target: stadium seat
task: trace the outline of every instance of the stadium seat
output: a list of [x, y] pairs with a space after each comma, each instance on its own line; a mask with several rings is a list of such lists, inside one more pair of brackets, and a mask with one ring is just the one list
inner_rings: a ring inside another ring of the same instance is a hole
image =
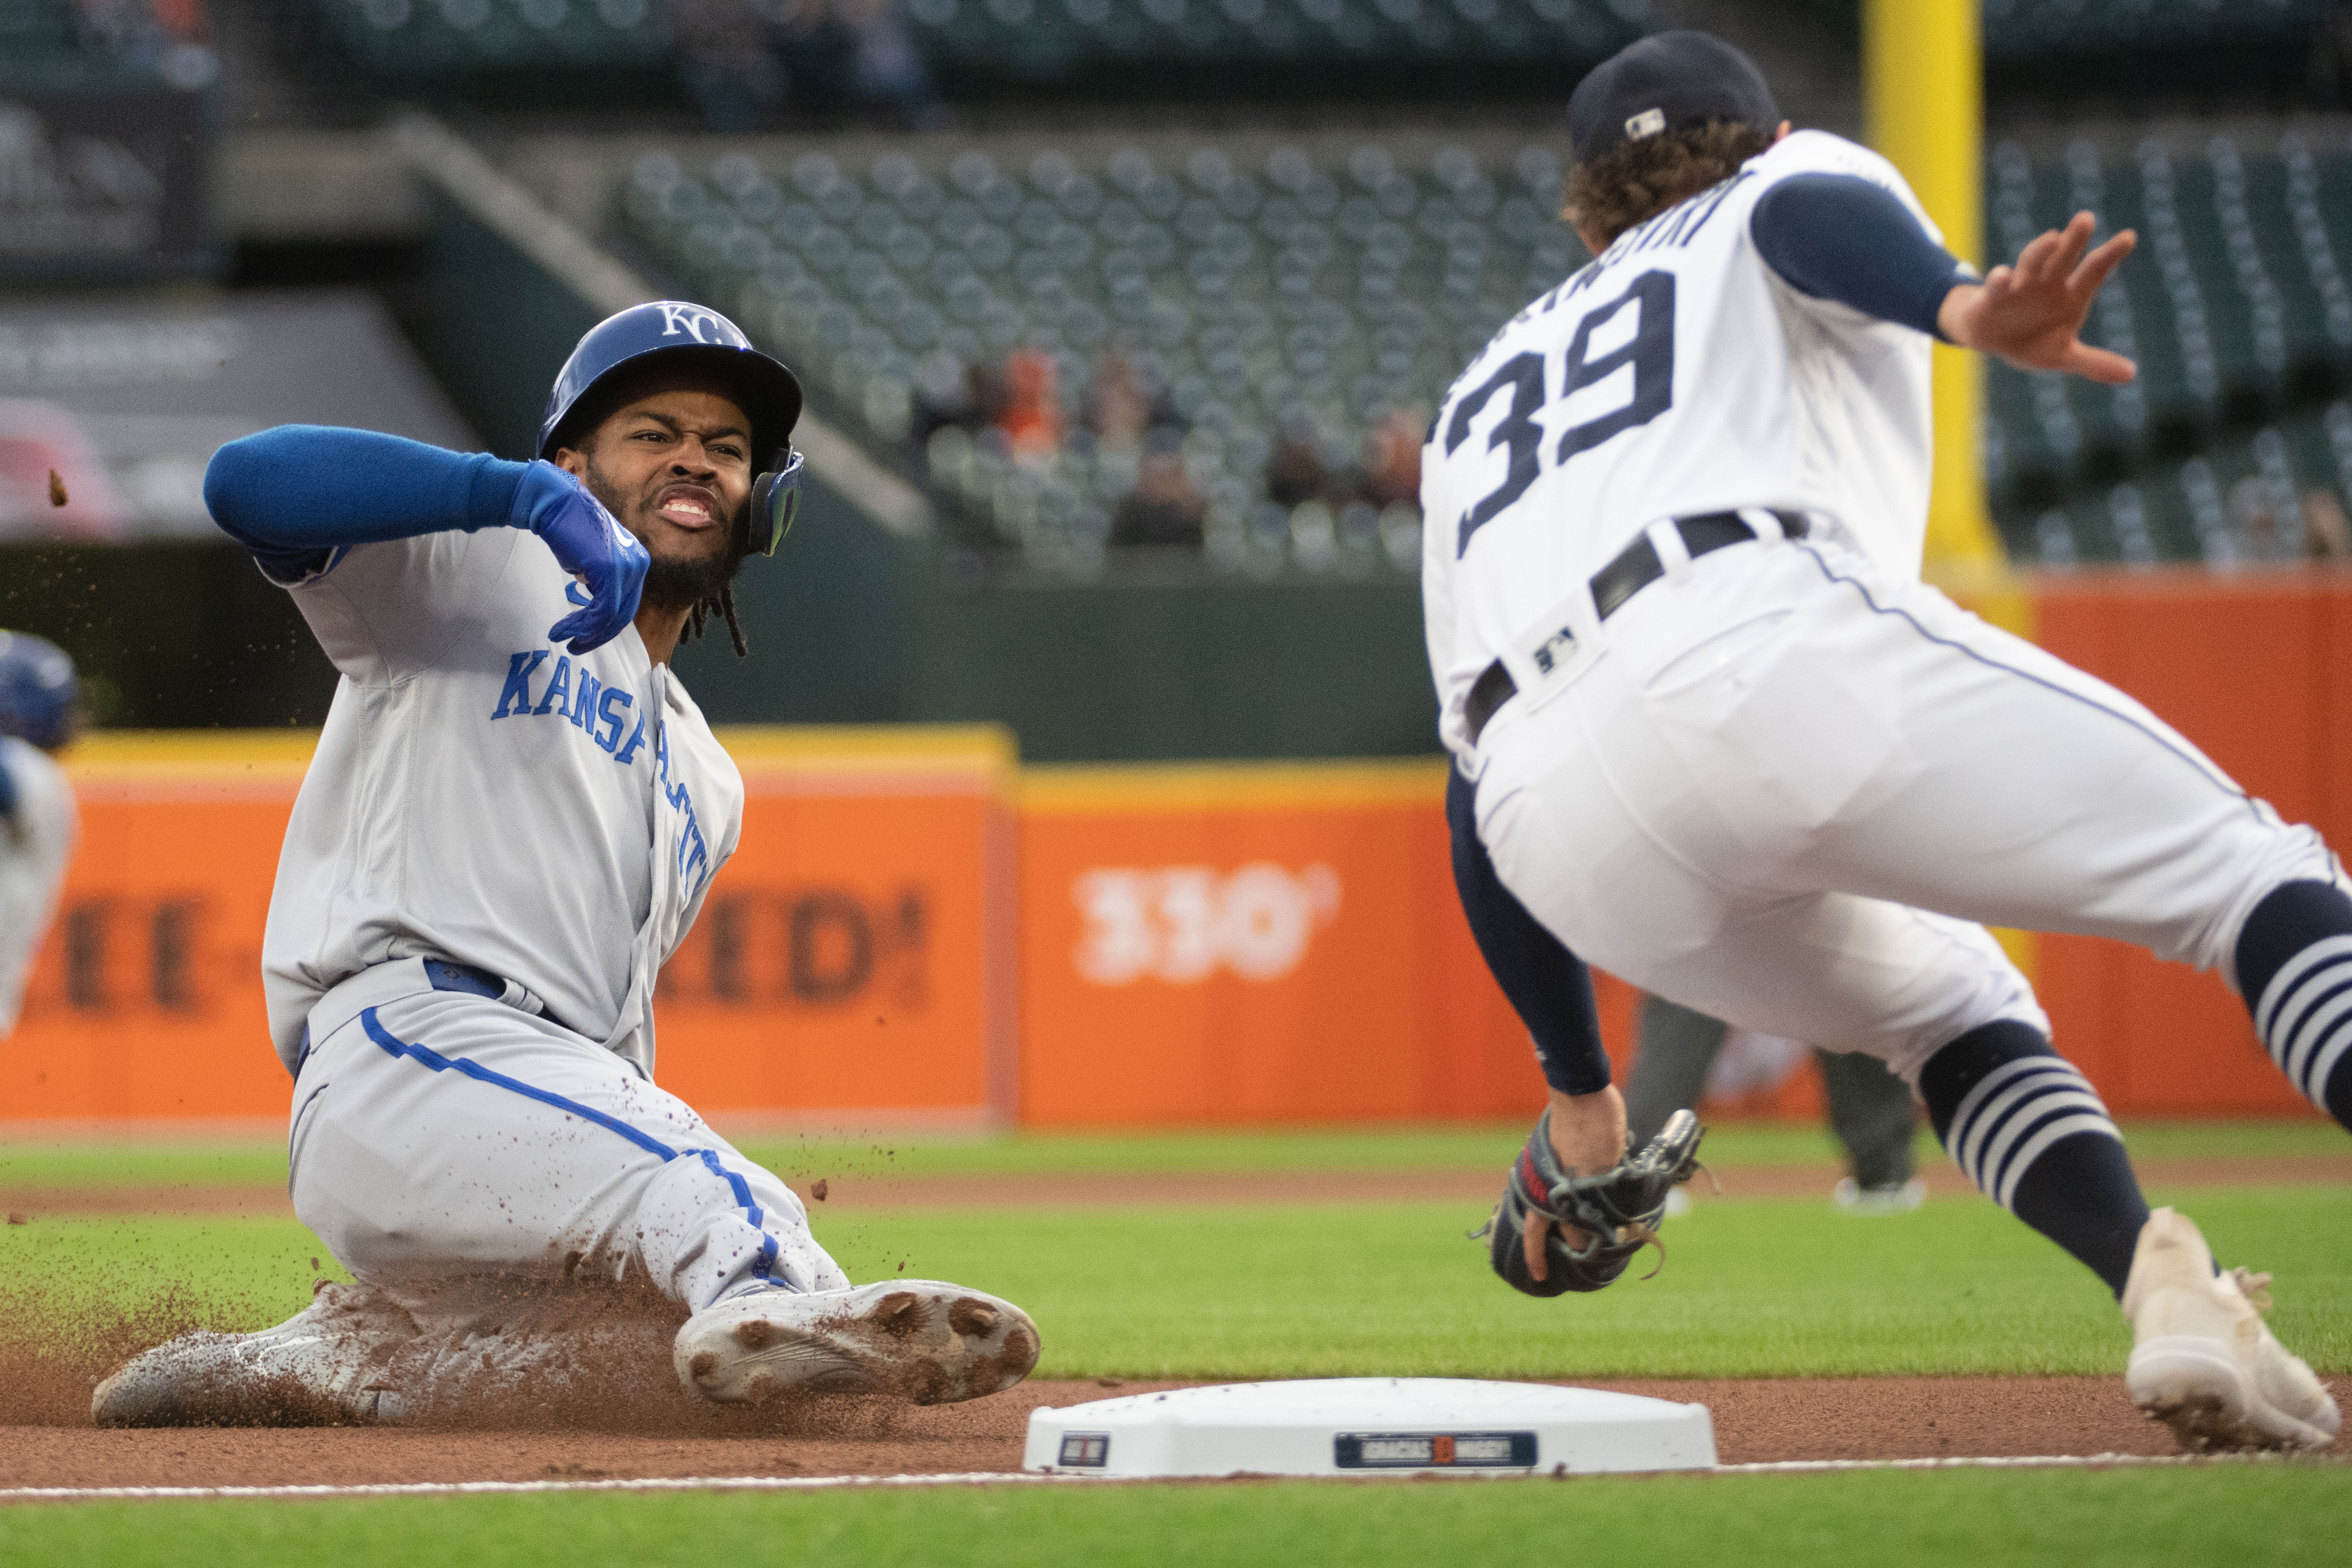
[[[1162, 421], [1207, 509], [1208, 556], [1232, 569], [1409, 570], [1417, 561], [1417, 522], [1407, 505], [1376, 508], [1337, 492], [1272, 506], [1265, 479], [1275, 443], [1286, 430], [1307, 433], [1334, 473], [1355, 462], [1360, 438], [1386, 417], [1428, 420], [1444, 388], [1506, 319], [1585, 259], [1557, 212], [1561, 170], [1551, 151], [1530, 145], [1502, 167], [1454, 148], [1413, 169], [1369, 142], [1328, 166], [1287, 147], [1248, 167], [1212, 145], [1166, 166], [1130, 148], [1090, 168], [1050, 151], [1011, 171], [974, 150], [935, 170], [888, 154], [858, 170], [814, 153], [772, 168], [737, 153], [693, 173], [659, 153], [641, 161], [625, 195], [627, 218], [647, 246], [787, 355], [826, 402], [881, 449], [900, 452], [981, 540], [1015, 548], [1034, 565], [1084, 573], [1097, 568], [1118, 504], [1137, 483], [1137, 454], [1096, 442], [1080, 419], [1107, 353], [1116, 347], [1156, 386]], [[1049, 451], [1017, 455], [999, 431], [942, 419], [974, 370], [997, 371], [1017, 349], [1045, 356], [1067, 437]]]
[[[1987, 86], [1995, 92], [2024, 91], [2077, 102], [2084, 94], [2126, 94], [2149, 90], [2208, 93], [2216, 80], [2255, 90], [2293, 91], [2304, 85], [2315, 35], [2327, 20], [2333, 0], [1981, 0]], [[1810, 0], [1809, 8], [1842, 30], [1859, 30], [1860, 0]]]
[[[1549, 94], [1654, 26], [1646, 0], [907, 0], [908, 36], [949, 98], [971, 100], [1010, 94], [1094, 99], [1245, 97], [1261, 100]], [[593, 103], [596, 68], [668, 68], [671, 0], [313, 0], [355, 64], [383, 83], [413, 86], [530, 68], [571, 79]]]
[[93, 18], [79, 16], [74, 0], [0, 0], [0, 89], [29, 92], [89, 88], [107, 83], [153, 80], [162, 49], [151, 35], [132, 37], [95, 25]]
[[[536, 97], [562, 96], [562, 83], [592, 96], [603, 73], [665, 79], [671, 68], [668, 0], [313, 0], [335, 39], [362, 73], [387, 86], [428, 91], [491, 77], [536, 82]], [[605, 76], [602, 90], [611, 91], [613, 80]]]
[[908, 13], [916, 42], [950, 96], [969, 98], [1045, 89], [1070, 97], [1244, 96], [1265, 99], [1549, 91], [1655, 25], [1646, 0], [909, 0]]
[[[2157, 559], [2260, 559], [2269, 546], [2244, 537], [2248, 518], [2262, 519], [2243, 481], [2263, 476], [2283, 496], [2289, 469], [2302, 486], [2336, 490], [2343, 483], [2315, 423], [2324, 404], [2352, 383], [2352, 297], [2344, 265], [2352, 228], [2352, 154], [2315, 152], [2293, 132], [2273, 144], [2253, 147], [2218, 134], [2189, 148], [2148, 139], [2125, 150], [2074, 143], [2062, 157], [2036, 160], [2012, 142], [1993, 149], [1986, 179], [1989, 247], [2001, 258], [2077, 209], [2099, 212], [2103, 232], [2136, 228], [2142, 245], [2100, 300], [2087, 336], [2139, 362], [2139, 379], [2120, 389], [1988, 367], [1987, 478], [2011, 550], [2030, 559], [2055, 558], [2043, 546], [2070, 528], [2074, 560], [2135, 560], [2139, 518]], [[2285, 443], [2285, 457], [2256, 460], [2266, 430]]]
[[[1384, 416], [1429, 417], [1444, 389], [1504, 320], [1585, 259], [1557, 212], [1561, 169], [1545, 146], [1485, 162], [1457, 147], [1413, 168], [1372, 141], [1319, 161], [1293, 147], [1248, 163], [1212, 144], [1161, 163], [1133, 148], [1105, 157], [1048, 151], [1007, 169], [975, 149], [929, 170], [894, 154], [852, 168], [814, 152], [775, 167], [737, 153], [695, 171], [659, 153], [640, 163], [625, 195], [628, 221], [649, 249], [782, 350], [866, 441], [904, 459], [980, 542], [1056, 572], [1097, 571], [1119, 503], [1138, 481], [1134, 452], [1097, 447], [1081, 419], [1107, 350], [1125, 344], [1157, 395], [1206, 514], [1210, 559], [1231, 569], [1411, 570], [1410, 507], [1366, 511], [1340, 493], [1274, 503], [1267, 471], [1286, 430], [1307, 432], [1326, 470], [1345, 470]], [[2088, 336], [2138, 361], [2141, 377], [2121, 389], [1988, 366], [1985, 452], [1989, 488], [2006, 538], [2021, 559], [2074, 562], [2261, 559], [2270, 549], [2249, 477], [2271, 486], [2274, 515], [2298, 487], [2336, 491], [2345, 481], [2319, 419], [2352, 382], [2352, 156], [2293, 136], [2257, 148], [2218, 135], [2187, 147], [2154, 139], [2105, 151], [2083, 142], [2040, 159], [2012, 142], [1993, 148], [1986, 180], [1989, 247], [2003, 257], [2083, 207], [2142, 235], [2141, 248], [2096, 306]], [[1016, 349], [1045, 356], [1065, 440], [1030, 452], [949, 412], [974, 370], [999, 371]]]

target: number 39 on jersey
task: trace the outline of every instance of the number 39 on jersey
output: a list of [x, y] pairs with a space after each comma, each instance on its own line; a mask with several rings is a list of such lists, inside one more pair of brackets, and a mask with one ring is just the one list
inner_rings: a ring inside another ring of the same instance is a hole
[[1486, 450], [1507, 452], [1507, 464], [1499, 483], [1463, 511], [1456, 531], [1455, 555], [1465, 552], [1475, 532], [1518, 500], [1548, 466], [1556, 468], [1616, 436], [1646, 424], [1672, 407], [1675, 362], [1675, 277], [1670, 271], [1652, 270], [1636, 277], [1615, 297], [1587, 310], [1562, 353], [1523, 352], [1512, 356], [1456, 401], [1439, 435], [1449, 458], [1471, 439], [1481, 415], [1507, 395], [1507, 409], [1486, 432]]

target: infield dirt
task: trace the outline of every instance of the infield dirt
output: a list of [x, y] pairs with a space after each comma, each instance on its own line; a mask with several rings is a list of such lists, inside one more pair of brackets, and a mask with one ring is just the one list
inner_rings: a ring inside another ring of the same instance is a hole
[[[772, 1433], [699, 1436], [607, 1431], [439, 1432], [360, 1428], [98, 1430], [38, 1426], [0, 1426], [0, 1487], [194, 1487], [759, 1476], [807, 1477], [1016, 1471], [1029, 1411], [1181, 1384], [1039, 1381], [971, 1405], [922, 1408], [840, 1399], [800, 1411]], [[1708, 1405], [1723, 1463], [1809, 1459], [2174, 1453], [2170, 1434], [2137, 1416], [2115, 1377], [1961, 1377], [1784, 1380], [1603, 1381], [1582, 1384]], [[2329, 1380], [2340, 1402], [2352, 1401], [2352, 1377]]]

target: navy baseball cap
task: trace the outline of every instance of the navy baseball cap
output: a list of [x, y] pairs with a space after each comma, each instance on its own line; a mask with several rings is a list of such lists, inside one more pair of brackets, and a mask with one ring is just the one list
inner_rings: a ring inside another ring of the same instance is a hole
[[551, 458], [567, 432], [563, 426], [591, 392], [624, 365], [691, 363], [708, 369], [733, 389], [735, 399], [753, 423], [754, 470], [778, 462], [803, 409], [803, 390], [796, 377], [782, 363], [759, 351], [735, 323], [711, 308], [688, 301], [664, 300], [637, 305], [612, 315], [585, 332], [559, 373], [541, 421], [538, 456]]
[[1582, 164], [1631, 141], [1717, 121], [1744, 123], [1769, 132], [1783, 118], [1759, 69], [1743, 52], [1712, 35], [1695, 30], [1668, 30], [1638, 40], [1591, 70], [1573, 91], [1567, 112], [1574, 163]]

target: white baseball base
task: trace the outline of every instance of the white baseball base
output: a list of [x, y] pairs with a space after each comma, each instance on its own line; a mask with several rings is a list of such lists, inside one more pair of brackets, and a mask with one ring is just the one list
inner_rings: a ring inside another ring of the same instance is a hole
[[1710, 1415], [1706, 1406], [1607, 1392], [1514, 1382], [1426, 1378], [1342, 1378], [1218, 1385], [1125, 1396], [1032, 1412], [1023, 1463], [1029, 1471], [1114, 1477], [1208, 1477], [1238, 1474], [1359, 1476], [1390, 1473], [1576, 1474], [1707, 1468], [1717, 1463]]

